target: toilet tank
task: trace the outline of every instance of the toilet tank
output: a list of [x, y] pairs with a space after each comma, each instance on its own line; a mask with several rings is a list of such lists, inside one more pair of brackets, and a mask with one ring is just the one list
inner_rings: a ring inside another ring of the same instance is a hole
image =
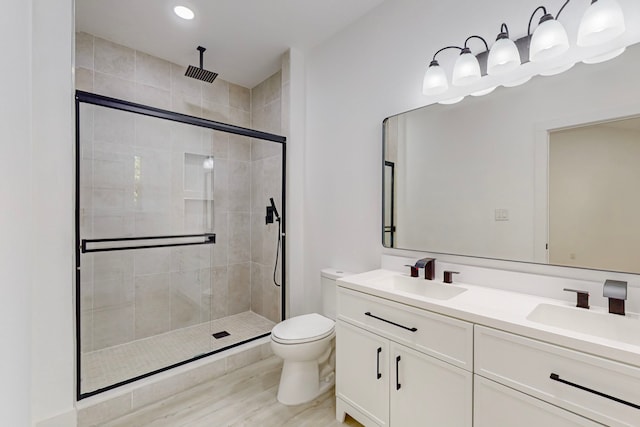
[[322, 303], [322, 310], [321, 312], [324, 316], [335, 320], [336, 316], [336, 309], [337, 287], [336, 280], [351, 274], [338, 269], [328, 268], [321, 270]]

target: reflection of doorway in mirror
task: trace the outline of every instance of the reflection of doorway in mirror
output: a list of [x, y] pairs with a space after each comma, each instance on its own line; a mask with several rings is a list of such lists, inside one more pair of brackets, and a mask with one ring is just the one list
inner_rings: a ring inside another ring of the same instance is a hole
[[395, 247], [396, 227], [396, 208], [397, 204], [396, 197], [396, 167], [398, 156], [398, 145], [400, 128], [398, 116], [386, 119], [384, 123], [384, 141], [383, 190], [383, 246], [388, 247]]
[[384, 200], [384, 214], [383, 221], [384, 228], [383, 245], [387, 247], [394, 247], [395, 228], [394, 211], [394, 199], [395, 193], [394, 188], [395, 163], [385, 160], [384, 165], [384, 194], [388, 195]]
[[630, 118], [551, 132], [549, 136], [549, 262], [553, 264], [640, 273], [640, 214], [640, 140], [640, 118]]

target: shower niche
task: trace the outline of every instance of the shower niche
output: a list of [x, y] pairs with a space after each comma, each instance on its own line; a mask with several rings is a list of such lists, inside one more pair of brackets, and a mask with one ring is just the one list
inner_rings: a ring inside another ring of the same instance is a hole
[[213, 231], [214, 201], [215, 162], [213, 156], [193, 153], [184, 153], [184, 180], [183, 178], [185, 228], [188, 230], [204, 230]]
[[78, 91], [76, 95], [76, 268], [76, 296], [78, 400], [268, 335], [275, 322], [284, 317], [282, 302], [284, 289], [274, 288], [271, 278], [275, 253], [265, 236], [274, 236], [273, 226], [264, 225], [264, 207], [274, 195], [280, 203], [284, 202], [283, 176], [285, 161], [285, 137]]

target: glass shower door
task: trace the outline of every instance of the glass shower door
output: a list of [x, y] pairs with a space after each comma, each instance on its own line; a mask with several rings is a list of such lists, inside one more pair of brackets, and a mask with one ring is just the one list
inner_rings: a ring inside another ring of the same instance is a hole
[[96, 105], [80, 104], [79, 163], [80, 307], [80, 393], [87, 395], [174, 365], [209, 352], [212, 344], [209, 330], [212, 302], [212, 274], [216, 236], [214, 232], [214, 159], [209, 140], [211, 130]]
[[[78, 400], [165, 370], [269, 335], [273, 326], [283, 318], [285, 226], [284, 169], [286, 154], [285, 137], [77, 91], [76, 184], [76, 295]], [[272, 199], [281, 209], [281, 224], [265, 224], [265, 207]]]

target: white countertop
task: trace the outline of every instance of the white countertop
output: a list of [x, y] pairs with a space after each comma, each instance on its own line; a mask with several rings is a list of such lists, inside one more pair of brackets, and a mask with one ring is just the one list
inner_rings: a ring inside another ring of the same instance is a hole
[[[392, 276], [410, 276], [394, 271], [381, 269], [342, 278], [337, 281], [339, 286], [470, 322], [528, 337], [640, 367], [640, 346], [602, 337], [551, 326], [528, 320], [527, 317], [540, 303], [568, 307], [579, 310], [574, 304], [559, 300], [461, 283], [447, 284], [445, 286], [456, 286], [468, 290], [448, 300], [440, 300], [419, 296], [415, 294], [392, 289], [382, 284], [384, 278]], [[425, 286], [431, 283], [443, 284], [442, 280], [427, 281], [423, 278], [409, 278], [413, 280], [425, 282]], [[606, 309], [592, 306], [590, 310], [609, 316]], [[640, 316], [633, 313], [627, 313], [627, 317], [640, 322]]]

